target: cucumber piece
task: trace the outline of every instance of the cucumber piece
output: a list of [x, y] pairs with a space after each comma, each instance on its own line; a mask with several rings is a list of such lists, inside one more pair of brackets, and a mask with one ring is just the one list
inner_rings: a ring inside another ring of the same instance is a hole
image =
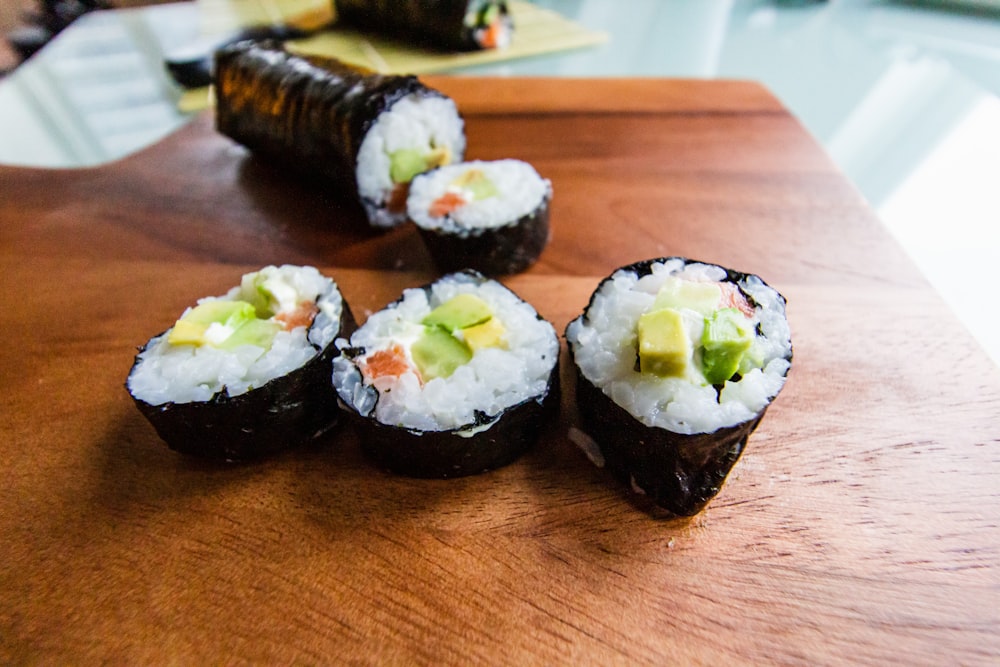
[[736, 308], [725, 308], [717, 311], [705, 319], [705, 325], [702, 338], [704, 350], [702, 361], [703, 373], [707, 381], [712, 385], [722, 384], [731, 378], [739, 369], [744, 355], [753, 343], [755, 332], [752, 322]]

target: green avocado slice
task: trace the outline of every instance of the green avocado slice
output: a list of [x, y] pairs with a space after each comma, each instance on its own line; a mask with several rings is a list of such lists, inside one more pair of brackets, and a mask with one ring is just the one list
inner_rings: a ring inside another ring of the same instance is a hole
[[686, 309], [693, 310], [705, 316], [709, 315], [717, 309], [722, 296], [722, 291], [717, 283], [692, 281], [673, 277], [668, 277], [658, 292], [650, 311], [658, 310], [663, 308]]
[[717, 311], [705, 319], [705, 325], [702, 338], [704, 352], [702, 361], [703, 373], [707, 381], [712, 385], [722, 384], [734, 376], [739, 368], [744, 355], [753, 343], [755, 332], [752, 322], [735, 308], [725, 308]]
[[281, 323], [272, 320], [254, 319], [244, 323], [239, 327], [226, 339], [217, 346], [223, 349], [232, 349], [242, 345], [252, 345], [266, 349], [270, 349], [276, 334], [284, 328]]
[[468, 346], [444, 329], [436, 326], [428, 326], [420, 337], [412, 346], [410, 352], [423, 380], [428, 381], [435, 378], [446, 378], [452, 375], [457, 368], [471, 360], [472, 353]]
[[269, 349], [277, 332], [283, 328], [280, 323], [267, 319], [257, 319], [257, 310], [254, 305], [246, 301], [217, 299], [203, 302], [186, 312], [175, 324], [168, 334], [168, 342], [173, 345], [189, 345], [198, 346], [207, 345], [223, 349], [232, 349], [241, 345], [253, 345]]
[[665, 308], [643, 314], [638, 320], [638, 351], [640, 371], [644, 373], [650, 373], [660, 377], [682, 377], [685, 373], [692, 354], [691, 344], [680, 312], [673, 309]]
[[477, 201], [498, 196], [500, 193], [495, 183], [480, 169], [469, 169], [463, 173], [450, 184], [454, 186], [470, 193], [473, 201]]
[[397, 150], [390, 153], [390, 177], [394, 183], [407, 183], [411, 181], [413, 177], [427, 170], [427, 165], [425, 157], [421, 150], [413, 148], [406, 148]]
[[476, 295], [469, 293], [461, 293], [452, 298], [435, 308], [423, 319], [422, 323], [427, 326], [437, 326], [451, 332], [481, 324], [493, 318], [492, 310], [488, 304]]

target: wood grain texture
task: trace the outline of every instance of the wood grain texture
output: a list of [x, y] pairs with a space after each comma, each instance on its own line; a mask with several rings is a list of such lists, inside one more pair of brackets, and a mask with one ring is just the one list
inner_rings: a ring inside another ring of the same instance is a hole
[[0, 168], [0, 261], [5, 289], [0, 292], [0, 456], [6, 474], [0, 497], [0, 663], [182, 662], [496, 664], [836, 664], [995, 664], [1000, 658], [1000, 421], [1000, 375], [877, 222], [865, 203], [794, 119], [760, 87], [740, 82], [441, 79], [433, 81], [454, 96], [466, 117], [471, 157], [522, 157], [554, 181], [553, 240], [536, 267], [505, 282], [561, 329], [581, 311], [600, 277], [624, 263], [663, 254], [687, 255], [758, 273], [787, 296], [796, 354], [790, 378], [719, 496], [694, 519], [663, 521], [645, 514], [566, 437], [576, 418], [565, 356], [563, 410], [533, 450], [509, 467], [484, 475], [445, 481], [407, 479], [379, 471], [363, 458], [352, 430], [343, 427], [313, 445], [255, 465], [224, 467], [183, 458], [163, 446], [122, 388], [137, 345], [167, 326], [195, 298], [224, 291], [244, 272], [275, 261], [313, 263], [337, 280], [359, 319], [435, 273], [411, 229], [376, 237], [351, 225], [361, 219], [334, 195], [271, 170], [213, 131], [206, 115], [161, 144], [115, 164], [77, 172]]

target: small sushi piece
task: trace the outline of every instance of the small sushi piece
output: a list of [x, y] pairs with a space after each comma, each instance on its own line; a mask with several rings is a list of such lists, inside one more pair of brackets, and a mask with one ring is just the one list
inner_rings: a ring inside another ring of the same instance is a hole
[[529, 163], [513, 159], [491, 161], [471, 161], [439, 168], [415, 177], [411, 185], [407, 205], [408, 216], [416, 225], [435, 263], [443, 272], [471, 268], [489, 275], [505, 275], [523, 271], [536, 261], [550, 238], [549, 209], [552, 196], [551, 182], [541, 177]]
[[514, 24], [504, 0], [408, 0], [404, 2], [392, 2], [385, 0], [337, 0], [338, 21], [367, 31], [421, 44], [439, 50], [468, 51], [508, 47], [513, 38]]
[[583, 431], [594, 441], [607, 468], [636, 493], [671, 514], [684, 517], [698, 513], [717, 494], [765, 412], [783, 386], [791, 365], [792, 349], [784, 297], [756, 276], [675, 257], [649, 260], [622, 267], [600, 283], [583, 314], [568, 324], [566, 337], [577, 375], [577, 399]]
[[270, 266], [243, 276], [240, 284], [221, 296], [204, 298], [186, 310], [170, 329], [152, 338], [139, 350], [125, 384], [137, 407], [168, 445], [179, 452], [210, 459], [237, 461], [256, 459], [312, 440], [336, 425], [339, 413], [337, 398], [329, 385], [336, 339], [354, 331], [355, 321], [335, 282], [312, 267]]
[[215, 58], [216, 124], [219, 131], [257, 153], [320, 182], [325, 182], [361, 202], [370, 226], [386, 230], [406, 221], [406, 201], [410, 180], [419, 173], [463, 159], [465, 147], [464, 123], [452, 99], [424, 85], [414, 76], [381, 75], [348, 65], [335, 59], [292, 54], [277, 43], [244, 41], [217, 50]]
[[447, 275], [423, 288], [406, 289], [400, 299], [373, 315], [347, 340], [337, 342], [343, 354], [334, 360], [333, 381], [342, 405], [358, 424], [363, 451], [380, 466], [407, 476], [445, 478], [475, 474], [500, 467], [515, 460], [535, 442], [545, 421], [558, 405], [558, 339], [552, 326], [529, 305], [499, 283], [470, 270]]

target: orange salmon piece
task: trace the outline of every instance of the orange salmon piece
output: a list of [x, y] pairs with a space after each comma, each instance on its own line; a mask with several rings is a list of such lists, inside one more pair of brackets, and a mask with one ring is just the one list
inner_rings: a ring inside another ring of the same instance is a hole
[[408, 361], [405, 352], [401, 346], [395, 345], [391, 348], [377, 351], [362, 361], [361, 368], [363, 374], [369, 381], [380, 377], [387, 376], [398, 377], [406, 372], [414, 370]]
[[301, 326], [310, 326], [319, 310], [315, 303], [306, 301], [297, 304], [296, 310], [279, 313], [273, 318], [282, 323], [286, 331], [290, 331]]
[[447, 192], [434, 201], [430, 206], [429, 213], [432, 217], [441, 217], [450, 213], [468, 202], [461, 194], [452, 192]]
[[752, 319], [755, 313], [754, 309], [747, 299], [735, 284], [726, 282], [720, 282], [719, 285], [722, 291], [722, 296], [719, 306], [721, 308], [735, 308], [748, 318]]

